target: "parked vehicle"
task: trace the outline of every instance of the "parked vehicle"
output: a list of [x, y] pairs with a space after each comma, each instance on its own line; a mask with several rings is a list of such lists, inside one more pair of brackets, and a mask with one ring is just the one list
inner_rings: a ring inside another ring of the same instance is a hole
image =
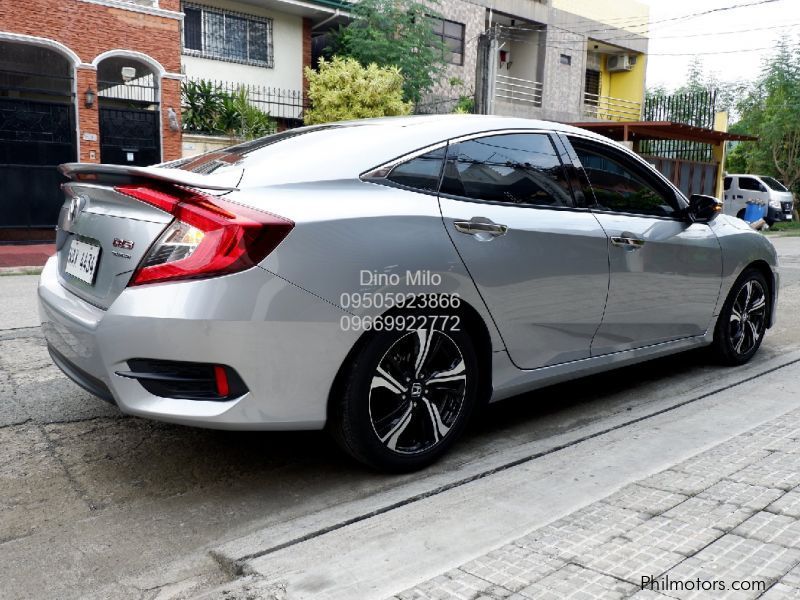
[[743, 219], [745, 215], [746, 206], [748, 202], [758, 202], [767, 205], [767, 210], [764, 220], [771, 226], [776, 222], [792, 220], [794, 199], [792, 193], [781, 183], [772, 177], [756, 175], [731, 174], [724, 178], [724, 198], [723, 209], [725, 213]]
[[742, 365], [753, 356], [774, 319], [779, 283], [775, 249], [741, 220], [720, 214], [716, 199], [695, 195], [689, 201], [666, 179], [632, 152], [598, 135], [555, 123], [484, 116], [434, 116], [354, 121], [287, 131], [199, 157], [147, 168], [89, 164], [64, 164], [66, 200], [60, 216], [56, 255], [45, 265], [39, 287], [42, 326], [53, 361], [74, 381], [127, 413], [187, 425], [232, 429], [328, 429], [352, 456], [377, 468], [398, 471], [420, 468], [438, 458], [455, 442], [478, 406], [546, 385], [708, 344], [725, 364]]

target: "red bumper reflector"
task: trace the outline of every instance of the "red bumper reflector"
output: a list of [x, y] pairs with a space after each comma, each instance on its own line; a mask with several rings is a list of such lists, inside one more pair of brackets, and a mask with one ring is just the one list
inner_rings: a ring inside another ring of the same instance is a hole
[[218, 395], [222, 397], [227, 397], [229, 394], [229, 385], [226, 371], [224, 367], [219, 365], [215, 365], [214, 369], [217, 391]]

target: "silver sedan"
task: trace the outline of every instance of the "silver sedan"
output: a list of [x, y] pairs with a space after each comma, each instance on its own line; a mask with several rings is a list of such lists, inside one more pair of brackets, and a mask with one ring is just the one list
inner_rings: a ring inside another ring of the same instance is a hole
[[66, 198], [58, 223], [57, 254], [45, 265], [39, 288], [42, 327], [54, 362], [73, 380], [126, 413], [181, 424], [230, 429], [329, 429], [348, 453], [375, 468], [398, 471], [420, 468], [443, 454], [462, 433], [469, 419], [484, 404], [556, 382], [701, 346], [711, 346], [717, 359], [732, 366], [752, 358], [774, 318], [779, 280], [774, 247], [742, 221], [719, 214], [719, 202], [699, 195], [688, 200], [664, 177], [626, 148], [582, 130], [546, 122], [478, 116], [436, 116], [368, 120], [296, 129], [193, 158], [146, 168], [88, 164], [64, 164]]

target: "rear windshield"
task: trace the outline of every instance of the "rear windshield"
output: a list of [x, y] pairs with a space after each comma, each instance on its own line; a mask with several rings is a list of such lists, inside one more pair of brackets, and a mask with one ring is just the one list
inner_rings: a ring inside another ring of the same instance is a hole
[[203, 174], [220, 173], [232, 168], [241, 169], [246, 158], [262, 149], [286, 140], [292, 139], [305, 134], [314, 133], [339, 127], [343, 125], [321, 125], [302, 127], [285, 131], [217, 150], [210, 151], [204, 154], [164, 163], [157, 166], [164, 168], [175, 168]]
[[732, 178], [730, 177], [725, 177], [724, 180], [724, 188], [725, 190], [729, 190], [731, 186], [732, 180]]
[[771, 189], [775, 191], [786, 192], [788, 191], [786, 187], [774, 178], [770, 177], [761, 177], [761, 180]]

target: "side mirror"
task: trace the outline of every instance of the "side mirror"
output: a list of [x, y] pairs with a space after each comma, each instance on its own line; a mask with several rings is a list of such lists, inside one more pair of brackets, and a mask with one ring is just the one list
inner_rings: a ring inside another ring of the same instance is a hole
[[693, 194], [690, 198], [688, 207], [686, 213], [689, 221], [699, 223], [708, 223], [718, 214], [722, 211], [722, 203], [714, 197], [705, 195]]

